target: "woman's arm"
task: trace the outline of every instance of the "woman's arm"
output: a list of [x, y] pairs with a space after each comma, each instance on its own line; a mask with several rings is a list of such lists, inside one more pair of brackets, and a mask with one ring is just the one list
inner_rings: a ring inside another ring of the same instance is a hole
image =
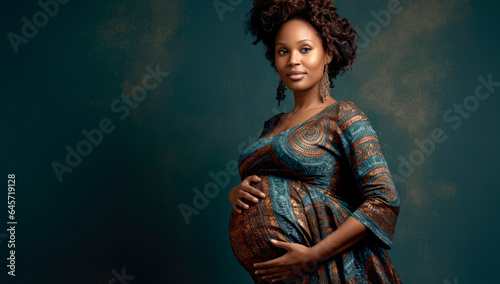
[[310, 251], [310, 257], [316, 262], [322, 261], [334, 256], [350, 247], [364, 238], [369, 232], [367, 228], [357, 220], [353, 217], [349, 217], [342, 225], [324, 239], [312, 247]]
[[315, 271], [318, 263], [343, 251], [364, 238], [370, 232], [367, 228], [353, 217], [349, 217], [340, 227], [324, 239], [312, 247], [307, 247], [301, 244], [291, 243], [279, 241], [272, 243], [276, 246], [288, 250], [286, 254], [278, 258], [267, 261], [254, 264], [255, 273], [261, 275], [262, 279], [278, 280], [292, 278], [307, 273], [311, 273]]
[[383, 248], [390, 249], [396, 221], [399, 210], [399, 198], [386, 162], [380, 147], [377, 136], [369, 120], [364, 113], [350, 101], [339, 110], [339, 120], [334, 135], [341, 138], [338, 146], [343, 154], [355, 179], [362, 198], [362, 203], [343, 224], [328, 236], [312, 247], [311, 253], [315, 260], [324, 260], [341, 252], [363, 239], [370, 233], [372, 241], [377, 241]]

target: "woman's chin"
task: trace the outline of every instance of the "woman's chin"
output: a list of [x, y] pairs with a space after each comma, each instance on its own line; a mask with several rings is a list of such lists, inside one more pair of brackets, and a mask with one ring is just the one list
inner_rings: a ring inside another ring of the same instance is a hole
[[285, 84], [289, 90], [295, 93], [296, 92], [304, 92], [312, 88], [313, 86], [313, 84], [309, 84], [308, 82], [298, 81], [294, 81], [290, 80], [286, 83]]

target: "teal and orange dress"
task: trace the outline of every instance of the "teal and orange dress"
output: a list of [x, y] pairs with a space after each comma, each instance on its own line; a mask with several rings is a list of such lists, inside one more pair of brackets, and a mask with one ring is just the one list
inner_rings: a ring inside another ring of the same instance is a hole
[[251, 175], [258, 175], [262, 180], [251, 185], [265, 192], [265, 198], [258, 197], [258, 203], [244, 200], [250, 207], [239, 214], [232, 210], [229, 222], [229, 235], [232, 249], [238, 261], [251, 275], [255, 283], [268, 283], [255, 274], [254, 263], [271, 260], [288, 252], [271, 244], [271, 239], [302, 244], [311, 247], [324, 239], [352, 216], [368, 228], [368, 236], [350, 248], [319, 263], [318, 269], [291, 280], [278, 281], [274, 283], [401, 283], [399, 277], [385, 250], [391, 249], [400, 204], [400, 200], [387, 164], [381, 150], [377, 136], [369, 119], [353, 102], [342, 100], [331, 104], [304, 122], [274, 136], [267, 138], [284, 113], [277, 114], [266, 121], [258, 140], [244, 148], [239, 157], [239, 173], [241, 180]]

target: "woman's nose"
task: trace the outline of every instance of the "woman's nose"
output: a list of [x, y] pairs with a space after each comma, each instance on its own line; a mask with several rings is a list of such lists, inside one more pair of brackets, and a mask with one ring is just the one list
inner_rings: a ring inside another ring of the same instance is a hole
[[300, 63], [300, 53], [298, 52], [292, 52], [290, 53], [289, 62], [288, 61], [289, 65], [290, 66], [295, 65], [299, 63]]

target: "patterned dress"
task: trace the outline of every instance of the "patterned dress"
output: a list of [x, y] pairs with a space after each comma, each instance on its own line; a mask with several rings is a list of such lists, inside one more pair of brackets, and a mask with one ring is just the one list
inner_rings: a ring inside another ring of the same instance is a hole
[[265, 199], [257, 196], [259, 203], [244, 200], [250, 207], [239, 214], [232, 210], [229, 222], [229, 233], [232, 249], [238, 261], [251, 275], [255, 283], [271, 283], [255, 274], [254, 263], [266, 261], [283, 255], [288, 251], [271, 244], [271, 239], [302, 244], [311, 247], [324, 239], [351, 216], [355, 218], [369, 229], [368, 236], [350, 248], [321, 262], [316, 270], [293, 279], [273, 283], [401, 283], [386, 251], [391, 248], [400, 201], [387, 164], [381, 150], [377, 136], [370, 121], [365, 114], [350, 101], [337, 101], [304, 122], [274, 136], [267, 138], [284, 113], [277, 114], [265, 122], [259, 139], [245, 148], [239, 158], [239, 173], [242, 180], [251, 175], [257, 175], [263, 180], [250, 184], [266, 193]]

